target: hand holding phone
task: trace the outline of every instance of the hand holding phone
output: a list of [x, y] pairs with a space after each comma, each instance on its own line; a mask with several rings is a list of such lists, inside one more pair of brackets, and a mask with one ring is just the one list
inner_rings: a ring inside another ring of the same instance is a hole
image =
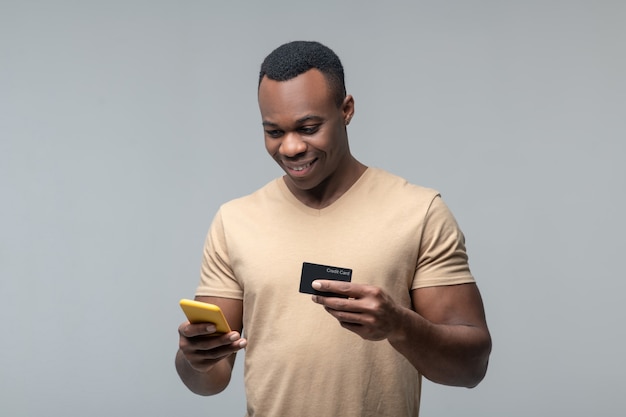
[[228, 333], [232, 331], [221, 309], [216, 305], [188, 299], [180, 299], [180, 305], [190, 323], [194, 324], [197, 323], [213, 323], [216, 327], [216, 333]]

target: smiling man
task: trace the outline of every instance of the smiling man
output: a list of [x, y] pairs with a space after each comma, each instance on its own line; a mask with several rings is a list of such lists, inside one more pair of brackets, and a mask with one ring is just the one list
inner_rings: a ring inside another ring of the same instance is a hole
[[281, 81], [271, 79], [266, 75], [261, 79], [259, 87], [259, 103], [265, 131], [265, 145], [269, 153], [286, 173], [285, 182], [290, 191], [307, 206], [317, 208], [327, 207], [347, 191], [365, 171], [366, 167], [357, 161], [350, 153], [346, 127], [354, 113], [354, 99], [350, 96], [343, 97], [339, 105], [323, 73], [313, 68], [292, 79]]
[[[491, 344], [480, 294], [469, 269], [463, 234], [437, 191], [411, 184], [385, 171], [363, 165], [350, 152], [347, 127], [355, 112], [354, 99], [346, 93], [341, 60], [328, 48], [316, 42], [291, 42], [276, 49], [262, 63], [259, 81], [258, 98], [267, 151], [286, 173], [253, 194], [225, 203], [217, 213], [206, 240], [200, 284], [195, 299], [219, 305], [234, 331], [219, 335], [211, 323], [181, 323], [176, 367], [182, 380], [193, 392], [203, 395], [217, 394], [228, 386], [237, 352], [245, 347], [245, 379], [248, 416], [418, 416], [422, 376], [442, 384], [473, 387], [485, 376]], [[330, 273], [341, 270], [346, 281], [322, 274], [312, 283], [312, 296], [298, 290], [310, 262]]]

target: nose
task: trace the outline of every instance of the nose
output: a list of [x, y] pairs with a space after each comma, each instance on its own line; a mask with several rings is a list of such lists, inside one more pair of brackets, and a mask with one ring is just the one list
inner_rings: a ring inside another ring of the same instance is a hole
[[298, 134], [294, 133], [288, 133], [283, 136], [279, 150], [280, 154], [287, 157], [293, 157], [305, 152], [307, 148], [307, 144], [301, 138]]

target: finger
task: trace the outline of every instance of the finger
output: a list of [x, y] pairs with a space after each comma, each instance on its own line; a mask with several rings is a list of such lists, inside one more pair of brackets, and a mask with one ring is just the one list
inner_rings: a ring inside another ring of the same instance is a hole
[[312, 282], [312, 287], [316, 290], [326, 292], [330, 292], [354, 298], [359, 298], [363, 296], [364, 289], [362, 285], [356, 284], [349, 282], [344, 281], [324, 280], [316, 280]]
[[313, 301], [319, 304], [324, 305], [329, 312], [335, 311], [338, 312], [340, 311], [345, 312], [362, 313], [366, 311], [362, 305], [361, 307], [361, 301], [356, 299], [350, 298], [326, 297], [315, 295], [312, 296]]
[[239, 341], [243, 340], [238, 332], [231, 332], [227, 334], [216, 334], [205, 336], [199, 336], [192, 338], [188, 339], [195, 349], [202, 350], [207, 350], [214, 349], [219, 347], [232, 345], [236, 346]]
[[185, 337], [193, 337], [209, 335], [215, 334], [216, 330], [216, 326], [212, 323], [200, 323], [190, 324], [189, 322], [185, 322], [179, 326], [179, 334]]
[[229, 342], [228, 344], [215, 346], [216, 347], [208, 346], [203, 346], [205, 347], [194, 345], [189, 347], [186, 351], [190, 356], [194, 356], [203, 359], [218, 359], [236, 352], [242, 349], [246, 346], [246, 342], [244, 338], [235, 342]]
[[355, 324], [362, 325], [368, 322], [367, 318], [361, 313], [343, 309], [334, 309], [327, 306], [325, 310], [341, 323], [350, 323]]
[[240, 348], [236, 346], [226, 345], [228, 346], [221, 346], [217, 348], [209, 350], [183, 350], [183, 353], [188, 362], [195, 368], [202, 371], [206, 366], [210, 366], [219, 361], [237, 352]]
[[181, 337], [179, 344], [180, 349], [189, 357], [196, 357], [204, 359], [216, 359], [237, 351], [247, 346], [247, 340], [240, 337], [240, 333], [232, 332], [224, 335], [200, 336], [189, 338]]

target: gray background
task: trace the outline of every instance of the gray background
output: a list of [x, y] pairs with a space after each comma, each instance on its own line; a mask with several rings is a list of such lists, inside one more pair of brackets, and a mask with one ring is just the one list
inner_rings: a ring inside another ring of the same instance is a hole
[[353, 151], [364, 163], [388, 169], [417, 183], [439, 189], [466, 233], [472, 269], [482, 291], [495, 344], [489, 372], [482, 385], [472, 390], [424, 384], [422, 416], [552, 416], [625, 415], [624, 292], [626, 149], [626, 2], [616, 1], [577, 1], [285, 2], [143, 1], [0, 1], [0, 315], [2, 322], [0, 366], [0, 414], [10, 416], [244, 415], [241, 356], [231, 386], [220, 397], [202, 398], [189, 393], [178, 380], [173, 366], [178, 324], [184, 319], [176, 301], [192, 296], [198, 279], [202, 242], [218, 204], [256, 189], [281, 173], [264, 150], [256, 97], [257, 70], [262, 58], [279, 44], [296, 39], [318, 40], [335, 49], [346, 67], [348, 90], [355, 96], [357, 112], [349, 129]]

